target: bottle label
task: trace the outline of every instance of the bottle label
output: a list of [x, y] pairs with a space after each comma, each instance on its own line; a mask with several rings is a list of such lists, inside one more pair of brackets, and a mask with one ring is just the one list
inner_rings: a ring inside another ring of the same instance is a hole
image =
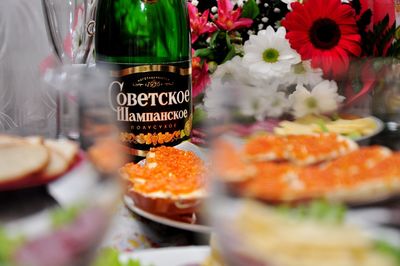
[[144, 156], [150, 148], [163, 145], [173, 146], [189, 138], [192, 126], [191, 68], [190, 61], [171, 64], [139, 65], [118, 65], [111, 72], [112, 81], [109, 86], [109, 93], [110, 105], [115, 114], [115, 117], [120, 131], [119, 136], [120, 140], [127, 148], [128, 152], [132, 155]]

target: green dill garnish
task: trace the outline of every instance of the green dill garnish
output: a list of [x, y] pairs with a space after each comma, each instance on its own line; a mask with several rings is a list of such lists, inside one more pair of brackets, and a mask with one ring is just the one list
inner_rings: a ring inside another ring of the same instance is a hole
[[394, 258], [398, 266], [399, 264], [400, 266], [400, 247], [395, 246], [387, 242], [381, 240], [377, 240], [374, 244], [376, 250], [380, 252], [390, 256]]
[[64, 225], [66, 225], [70, 223], [76, 219], [79, 213], [82, 208], [83, 207], [75, 205], [64, 209], [60, 208], [60, 209], [53, 210], [50, 215], [51, 215], [51, 217], [52, 225], [56, 228], [58, 228]]
[[294, 207], [290, 207], [286, 205], [282, 205], [276, 209], [282, 214], [292, 217], [296, 219], [306, 220], [310, 220], [323, 221], [323, 222], [339, 224], [344, 222], [344, 220], [346, 213], [346, 208], [344, 205], [340, 204], [329, 203], [325, 201], [319, 200], [321, 201], [314, 201], [310, 203], [306, 204], [302, 204]]
[[[118, 251], [114, 249], [110, 248], [101, 249], [93, 265], [91, 266], [146, 266], [142, 264], [141, 264], [139, 260], [131, 259], [130, 259], [125, 262], [121, 262], [119, 258], [120, 255]], [[150, 266], [152, 265], [147, 265]]]
[[329, 132], [329, 130], [326, 125], [325, 121], [322, 119], [318, 119], [316, 122], [316, 123], [320, 128], [322, 131], [323, 132]]

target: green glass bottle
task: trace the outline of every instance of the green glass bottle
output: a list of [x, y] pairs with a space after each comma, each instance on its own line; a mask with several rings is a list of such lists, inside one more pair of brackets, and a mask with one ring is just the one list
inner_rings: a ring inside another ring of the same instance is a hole
[[146, 152], [152, 147], [163, 145], [173, 146], [189, 138], [192, 125], [191, 68], [190, 28], [186, 0], [99, 0], [97, 9], [95, 41], [96, 63], [97, 67], [105, 67], [109, 69], [112, 80], [109, 86], [110, 104], [114, 112], [120, 131], [120, 139], [127, 148], [128, 153], [134, 156], [145, 156]]

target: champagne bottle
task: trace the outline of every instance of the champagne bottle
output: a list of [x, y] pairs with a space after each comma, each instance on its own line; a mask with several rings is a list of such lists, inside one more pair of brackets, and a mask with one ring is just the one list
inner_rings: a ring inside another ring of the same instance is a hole
[[172, 146], [189, 139], [192, 123], [191, 70], [190, 30], [186, 0], [99, 0], [97, 9], [95, 41], [96, 61], [97, 66], [108, 68], [111, 76], [111, 82], [109, 88], [110, 105], [115, 114], [120, 133], [120, 139], [131, 156], [144, 156], [150, 148], [162, 145]]

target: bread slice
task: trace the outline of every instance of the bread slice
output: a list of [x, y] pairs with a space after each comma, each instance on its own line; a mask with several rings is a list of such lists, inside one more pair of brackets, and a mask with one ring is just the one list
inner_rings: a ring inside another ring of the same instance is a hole
[[45, 146], [53, 151], [55, 151], [60, 155], [67, 161], [68, 165], [68, 166], [72, 165], [77, 156], [79, 152], [79, 148], [78, 144], [72, 141], [65, 139], [60, 139], [58, 140], [45, 140], [44, 143]]
[[28, 143], [32, 144], [43, 145], [44, 141], [43, 137], [39, 136], [35, 136], [23, 137], [7, 135], [0, 135], [0, 145], [8, 145], [16, 143]]
[[68, 170], [69, 166], [69, 163], [67, 159], [63, 156], [56, 150], [52, 148], [48, 148], [48, 149], [50, 156], [50, 160], [46, 168], [41, 172], [39, 174], [42, 179], [44, 179], [48, 180], [53, 178], [59, 176]]
[[31, 136], [23, 138], [23, 140], [28, 142], [32, 144], [34, 144], [43, 145], [44, 143], [44, 138], [40, 136]]
[[0, 135], [0, 146], [13, 144], [19, 142], [23, 141], [25, 140], [21, 137], [15, 136], [4, 135]]
[[32, 144], [27, 143], [23, 142], [15, 142], [8, 145], [0, 145], [0, 182], [14, 181], [31, 175], [41, 171], [46, 167], [49, 162], [50, 157], [48, 149], [42, 145]]

